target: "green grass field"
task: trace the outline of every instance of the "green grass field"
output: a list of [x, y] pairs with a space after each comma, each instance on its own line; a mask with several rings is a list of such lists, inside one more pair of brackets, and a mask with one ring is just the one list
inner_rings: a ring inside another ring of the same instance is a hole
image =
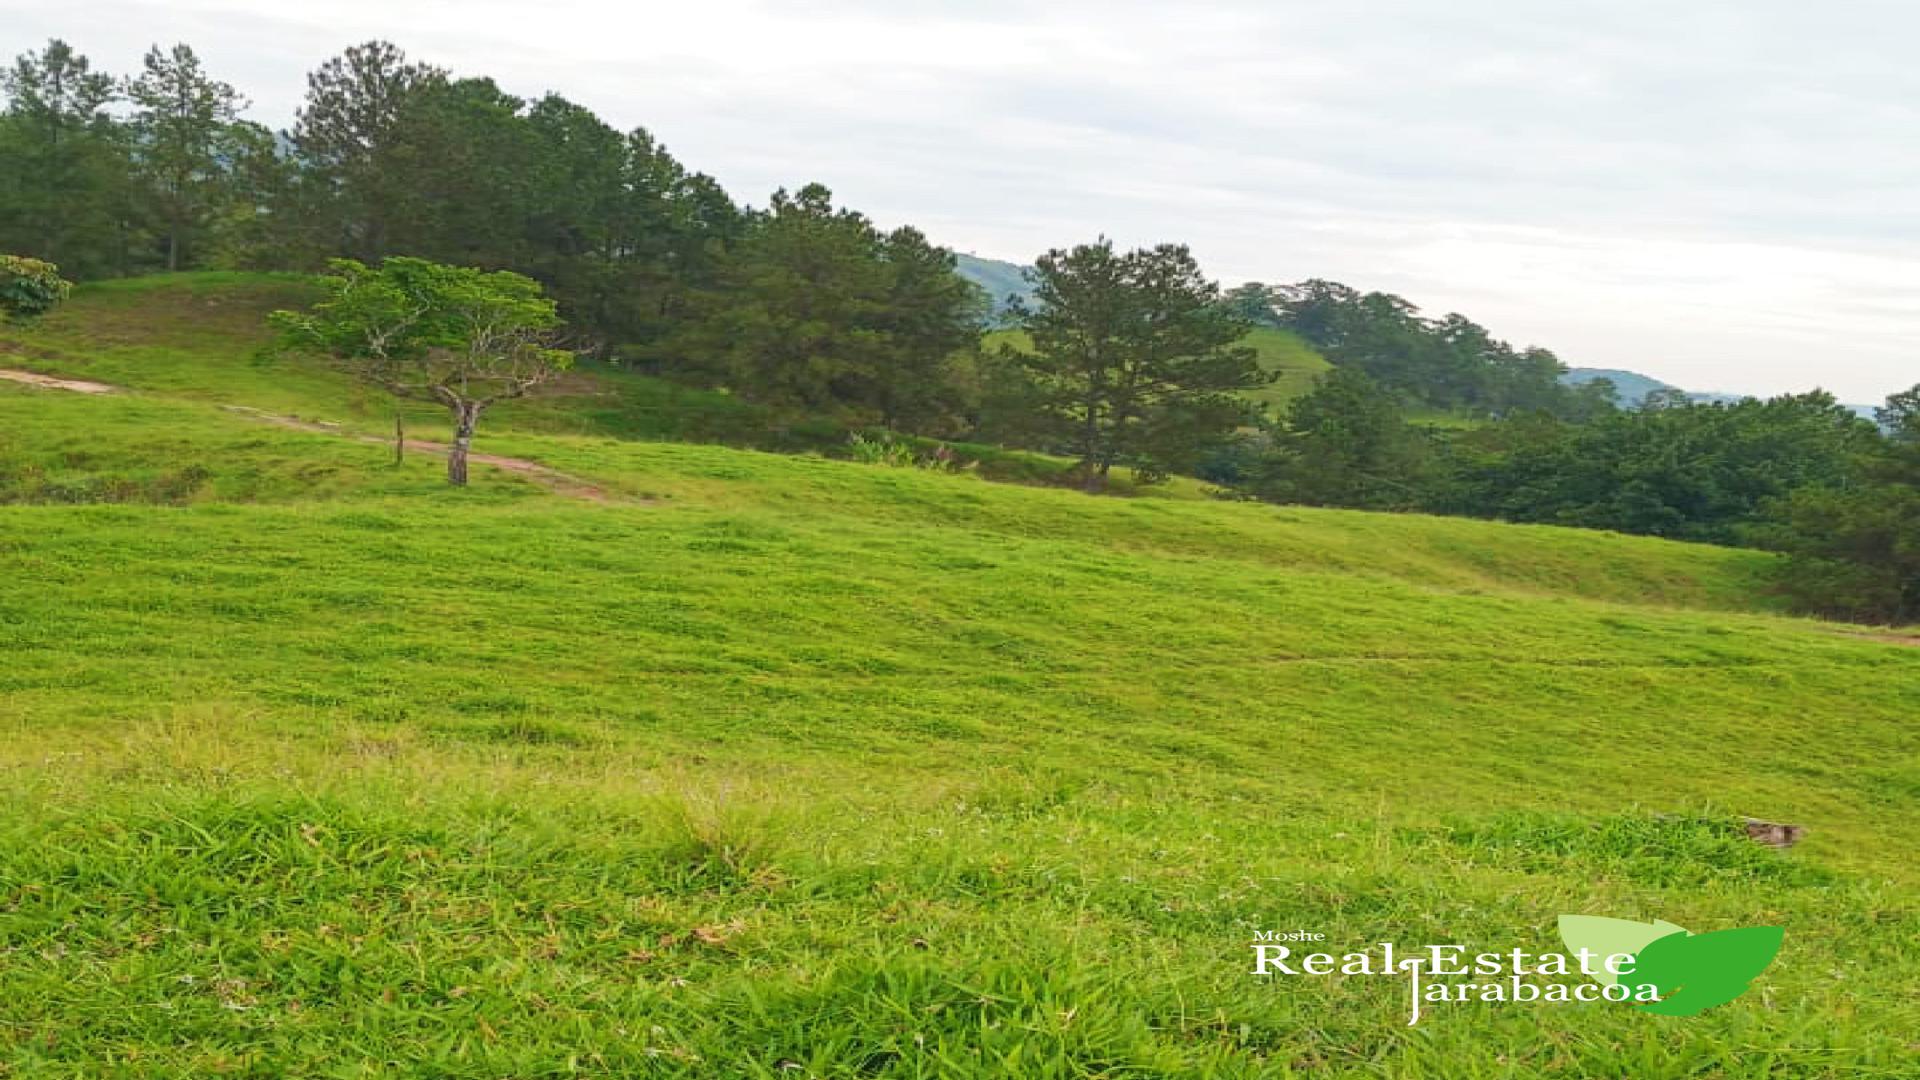
[[1274, 382], [1248, 395], [1268, 407], [1269, 413], [1278, 417], [1294, 399], [1309, 392], [1320, 375], [1330, 369], [1330, 364], [1304, 340], [1290, 331], [1258, 326], [1246, 339], [1246, 344], [1254, 349], [1263, 370], [1278, 373]]
[[[1758, 588], [1768, 555], [1571, 530], [1183, 499], [1101, 499], [952, 475], [678, 442], [670, 387], [617, 372], [586, 372], [565, 396], [490, 418], [477, 449], [531, 458], [597, 484], [609, 501], [587, 502], [492, 468], [453, 491], [424, 454], [394, 469], [383, 446], [267, 425], [219, 406], [243, 405], [379, 431], [387, 413], [331, 373], [259, 358], [259, 309], [299, 298], [298, 281], [204, 277], [89, 288], [43, 328], [0, 330], [0, 363], [134, 388], [97, 398], [0, 384], [0, 805], [0, 1077], [1907, 1077], [1919, 1059], [1920, 651], [1845, 627], [1780, 616]], [[1717, 928], [1784, 925], [1786, 948], [1746, 996], [1694, 1018], [1655, 1018], [1616, 1004], [1449, 1004], [1409, 1028], [1400, 979], [1251, 977], [1253, 930], [1318, 930], [1337, 951], [1380, 941], [1553, 950], [1555, 916], [1571, 912]], [[1811, 828], [1791, 852], [1759, 848], [1730, 826], [1742, 813]]]

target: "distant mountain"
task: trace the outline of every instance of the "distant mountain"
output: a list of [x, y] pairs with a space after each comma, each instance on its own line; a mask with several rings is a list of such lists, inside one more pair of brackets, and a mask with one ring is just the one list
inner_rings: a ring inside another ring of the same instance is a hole
[[1572, 385], [1581, 385], [1601, 379], [1611, 380], [1618, 394], [1618, 401], [1625, 406], [1639, 405], [1650, 395], [1659, 391], [1680, 389], [1664, 382], [1635, 372], [1618, 369], [1586, 368], [1570, 368], [1562, 377], [1562, 382]]
[[[1664, 390], [1681, 390], [1671, 384], [1639, 373], [1619, 369], [1571, 368], [1562, 377], [1562, 382], [1578, 385], [1604, 378], [1612, 381], [1618, 393], [1618, 401], [1624, 407], [1635, 407], [1643, 403], [1650, 394]], [[1733, 404], [1755, 395], [1714, 392], [1682, 391], [1690, 399], [1697, 402], [1715, 404]], [[1847, 404], [1843, 406], [1866, 419], [1874, 419], [1876, 407], [1869, 405]]]
[[996, 318], [1005, 313], [1010, 296], [1031, 297], [1032, 287], [1025, 277], [1026, 268], [1014, 263], [982, 258], [969, 254], [956, 254], [957, 271], [963, 277], [981, 287], [993, 301], [993, 313]]

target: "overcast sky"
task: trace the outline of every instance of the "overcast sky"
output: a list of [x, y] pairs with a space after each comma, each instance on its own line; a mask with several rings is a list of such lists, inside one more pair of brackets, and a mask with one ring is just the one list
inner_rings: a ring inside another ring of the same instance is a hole
[[954, 249], [1026, 263], [1040, 250], [1108, 234], [1125, 243], [1184, 241], [1225, 281], [1324, 278], [1401, 293], [1435, 315], [1458, 309], [1516, 344], [1545, 344], [1572, 364], [1635, 369], [1692, 389], [1769, 393], [1822, 387], [1867, 403], [1920, 378], [1920, 68], [1908, 54], [1920, 30], [1920, 9], [1899, 2], [1740, 0], [1388, 0], [1129, 3], [1116, 0], [857, 0], [586, 3], [582, 0], [331, 0], [302, 4], [205, 0], [0, 0], [0, 48], [11, 55], [61, 35], [109, 70], [130, 71], [148, 43], [184, 40], [254, 100], [253, 119], [289, 125], [309, 69], [350, 43], [381, 36], [460, 74], [488, 74], [523, 96], [556, 90], [622, 127], [646, 125], [688, 166], [717, 176], [737, 197], [759, 204], [773, 188], [818, 180], [883, 224], [914, 223]]

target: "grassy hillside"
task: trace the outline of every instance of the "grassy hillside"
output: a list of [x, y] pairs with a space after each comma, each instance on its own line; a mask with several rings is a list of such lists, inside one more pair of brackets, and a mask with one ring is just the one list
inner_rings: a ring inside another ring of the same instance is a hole
[[[30, 331], [0, 323], [0, 366], [86, 378], [174, 399], [230, 404], [327, 424], [362, 435], [391, 432], [395, 402], [334, 371], [278, 356], [263, 334], [263, 319], [275, 308], [303, 306], [318, 297], [308, 281], [289, 275], [200, 272], [107, 281], [86, 286], [70, 303]], [[841, 447], [846, 430], [830, 420], [784, 420], [738, 398], [587, 360], [541, 396], [502, 403], [489, 411], [481, 432], [485, 442], [504, 432], [603, 436], [617, 439], [710, 442], [788, 451]], [[980, 446], [963, 448], [983, 476], [1017, 482], [1067, 484], [1068, 461], [1020, 450]], [[450, 436], [445, 410], [429, 403], [405, 401], [399, 407], [409, 430], [420, 437], [444, 440]], [[1185, 480], [1135, 491], [1129, 469], [1115, 475], [1115, 490], [1171, 498], [1201, 498], [1202, 486]]]
[[1263, 370], [1279, 373], [1274, 383], [1248, 395], [1265, 404], [1277, 415], [1296, 398], [1311, 390], [1316, 379], [1332, 366], [1312, 346], [1291, 331], [1267, 327], [1256, 327], [1244, 342], [1255, 349]]
[[[30, 330], [0, 326], [0, 365], [35, 371], [65, 373], [177, 399], [244, 404], [278, 413], [330, 420], [370, 432], [391, 429], [393, 402], [326, 368], [277, 358], [265, 335], [263, 319], [274, 308], [302, 307], [319, 297], [308, 281], [295, 276], [204, 272], [114, 280], [87, 285], [73, 301]], [[767, 417], [736, 399], [586, 361], [553, 391], [538, 398], [504, 403], [489, 413], [488, 422], [518, 429], [643, 439], [706, 439], [743, 442], [766, 438]], [[405, 411], [412, 424], [445, 426], [445, 411], [429, 403], [409, 402]]]
[[962, 253], [956, 255], [957, 272], [980, 288], [991, 303], [995, 316], [1006, 313], [1008, 298], [1017, 296], [1024, 300], [1030, 299], [1033, 294], [1033, 286], [1025, 277], [1027, 268], [1013, 263]]
[[[262, 423], [228, 404], [380, 428], [384, 410], [326, 372], [253, 362], [258, 329], [220, 316], [297, 282], [199, 280], [91, 291], [44, 329], [3, 331], [0, 363], [139, 387], [93, 398], [0, 385], [0, 636], [0, 1056], [0, 1076], [953, 1076], [1838, 1077], [1903, 1075], [1920, 1021], [1920, 841], [1908, 823], [1920, 804], [1920, 650], [1776, 614], [1752, 590], [1766, 555], [1569, 530], [1200, 501], [1099, 499], [912, 470], [630, 438], [555, 399], [503, 417], [479, 448], [534, 459], [597, 485], [603, 503], [485, 468], [470, 491], [446, 489], [425, 455], [393, 469], [383, 446]], [[1340, 950], [1382, 940], [1549, 951], [1561, 912], [1667, 919], [1696, 930], [1765, 923], [1787, 927], [1786, 950], [1748, 996], [1692, 1019], [1659, 1019], [1613, 1005], [1446, 1004], [1409, 1028], [1401, 979], [1265, 980], [1246, 975], [1253, 929], [1314, 930]], [[1791, 853], [1757, 848], [1726, 825], [1740, 813], [1812, 828]], [[577, 396], [655, 393], [620, 373], [590, 373]]]

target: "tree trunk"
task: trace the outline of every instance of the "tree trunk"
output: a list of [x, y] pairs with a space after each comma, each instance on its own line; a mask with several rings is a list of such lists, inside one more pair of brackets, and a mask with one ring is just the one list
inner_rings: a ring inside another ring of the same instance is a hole
[[1104, 479], [1102, 473], [1091, 458], [1081, 461], [1077, 467], [1080, 474], [1081, 491], [1091, 494], [1097, 494], [1102, 490]]
[[1081, 462], [1079, 467], [1082, 472], [1081, 481], [1084, 492], [1095, 493], [1101, 490], [1103, 479], [1097, 469], [1097, 463], [1104, 451], [1100, 428], [1100, 404], [1101, 386], [1096, 378], [1084, 400], [1084, 414], [1080, 444]]
[[405, 448], [404, 419], [404, 413], [397, 407], [394, 416], [394, 464], [396, 468], [403, 465]]
[[455, 429], [454, 440], [448, 454], [448, 482], [455, 486], [466, 486], [468, 481], [468, 454], [474, 429], [481, 410], [481, 405], [475, 402], [461, 402], [453, 406]]
[[178, 240], [177, 231], [169, 229], [167, 248], [167, 271], [173, 272], [178, 270]]

